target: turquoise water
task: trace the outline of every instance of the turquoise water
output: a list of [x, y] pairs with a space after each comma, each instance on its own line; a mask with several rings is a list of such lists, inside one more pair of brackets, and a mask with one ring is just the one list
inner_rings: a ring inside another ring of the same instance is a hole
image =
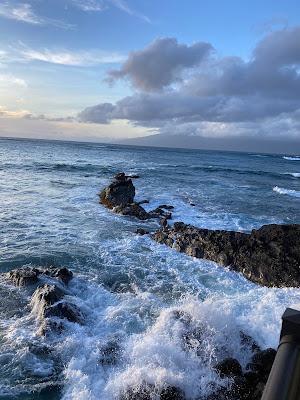
[[[53, 265], [70, 267], [76, 275], [70, 286], [70, 298], [86, 313], [86, 325], [80, 326], [70, 323], [64, 334], [46, 339], [37, 335], [38, 323], [34, 314], [29, 310], [30, 292], [12, 287], [0, 279], [0, 399], [117, 399], [126, 387], [146, 382], [159, 386], [166, 383], [182, 387], [188, 399], [196, 399], [210, 390], [210, 382], [219, 380], [211, 367], [217, 360], [229, 355], [237, 357], [244, 366], [251, 354], [240, 346], [238, 336], [240, 329], [249, 334], [263, 347], [276, 346], [280, 328], [280, 317], [286, 306], [300, 301], [300, 289], [269, 289], [252, 284], [239, 275], [211, 262], [191, 258], [135, 234], [136, 227], [157, 228], [157, 222], [141, 222], [114, 214], [98, 204], [97, 194], [117, 171], [140, 174], [141, 178], [136, 181], [137, 198], [150, 200], [149, 210], [163, 203], [175, 205], [173, 220], [187, 222], [201, 227], [247, 231], [267, 223], [300, 223], [300, 157], [165, 149], [155, 149], [110, 145], [1, 139], [0, 144], [0, 210], [1, 242], [0, 272], [27, 265], [44, 266]], [[205, 326], [207, 333], [200, 358], [196, 349], [183, 349], [181, 341], [184, 327], [181, 321], [174, 320], [174, 309], [190, 313], [194, 327]], [[117, 338], [122, 349], [116, 364], [103, 366], [99, 361], [101, 346]], [[41, 355], [35, 349], [43, 345], [49, 346], [51, 353]]]

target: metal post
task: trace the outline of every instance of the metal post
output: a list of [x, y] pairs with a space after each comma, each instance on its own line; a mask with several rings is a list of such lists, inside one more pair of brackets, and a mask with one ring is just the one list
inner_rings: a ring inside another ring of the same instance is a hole
[[266, 385], [263, 393], [262, 400], [300, 400], [300, 309], [298, 305], [290, 308], [287, 308], [282, 317], [282, 326], [279, 345], [275, 359]]

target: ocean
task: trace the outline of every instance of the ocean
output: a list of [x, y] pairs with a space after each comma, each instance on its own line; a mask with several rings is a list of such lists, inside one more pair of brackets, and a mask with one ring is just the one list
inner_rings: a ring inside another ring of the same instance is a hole
[[[300, 156], [138, 147], [72, 142], [0, 139], [0, 243], [0, 273], [26, 265], [39, 266], [64, 266], [74, 271], [74, 278], [70, 283], [69, 298], [82, 309], [87, 319], [84, 325], [69, 323], [65, 332], [49, 337], [38, 336], [36, 316], [29, 307], [30, 295], [26, 288], [15, 288], [0, 277], [0, 399], [114, 400], [128, 388], [143, 383], [160, 386], [166, 384], [181, 388], [189, 399], [197, 399], [210, 392], [220, 379], [212, 368], [215, 362], [226, 355], [237, 358], [244, 368], [252, 355], [239, 342], [240, 331], [250, 335], [262, 348], [277, 347], [283, 310], [288, 306], [300, 302], [300, 289], [261, 287], [246, 280], [243, 276], [207, 260], [194, 259], [153, 241], [147, 236], [139, 236], [134, 233], [138, 227], [154, 230], [158, 227], [157, 221], [144, 222], [115, 214], [99, 204], [98, 193], [118, 171], [140, 175], [135, 182], [138, 200], [148, 200], [147, 211], [165, 203], [174, 205], [173, 222], [182, 221], [199, 227], [245, 231], [272, 223], [300, 223]], [[174, 314], [189, 315], [195, 328], [205, 329], [205, 337], [200, 346], [182, 347], [183, 325]], [[118, 351], [114, 364], [100, 363], [101, 347], [117, 340]]]

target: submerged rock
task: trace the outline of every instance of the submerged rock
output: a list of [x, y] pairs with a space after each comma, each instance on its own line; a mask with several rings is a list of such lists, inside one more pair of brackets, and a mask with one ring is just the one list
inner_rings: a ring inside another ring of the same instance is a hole
[[118, 342], [114, 340], [107, 343], [103, 346], [101, 347], [100, 351], [100, 355], [99, 362], [103, 365], [115, 365], [120, 358], [121, 354], [121, 348]]
[[179, 251], [195, 257], [209, 259], [243, 274], [247, 278], [256, 283], [267, 286], [279, 286], [277, 287], [289, 286], [296, 287], [300, 285], [300, 225], [295, 224], [291, 225], [266, 225], [257, 230], [252, 230], [251, 234], [231, 231], [202, 229], [176, 221], [173, 228], [157, 230], [152, 237], [158, 242], [165, 244]]

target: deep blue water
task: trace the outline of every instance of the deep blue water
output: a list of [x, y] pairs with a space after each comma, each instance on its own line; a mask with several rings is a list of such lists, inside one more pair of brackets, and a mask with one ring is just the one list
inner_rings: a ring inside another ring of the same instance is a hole
[[[238, 358], [244, 366], [251, 356], [237, 345], [239, 329], [247, 332], [263, 347], [276, 346], [280, 327], [280, 317], [286, 306], [300, 301], [300, 289], [269, 289], [250, 283], [241, 276], [211, 262], [194, 259], [152, 242], [150, 238], [137, 236], [134, 232], [138, 226], [156, 228], [157, 222], [144, 223], [114, 214], [98, 204], [97, 192], [120, 170], [142, 176], [136, 182], [137, 198], [150, 200], [149, 210], [163, 203], [175, 205], [173, 221], [181, 220], [202, 227], [247, 231], [268, 223], [300, 223], [300, 157], [191, 150], [158, 149], [96, 144], [1, 139], [0, 144], [0, 273], [28, 264], [39, 266], [57, 265], [69, 267], [77, 274], [70, 287], [70, 298], [85, 311], [88, 320], [84, 326], [70, 325], [63, 335], [47, 339], [37, 335], [37, 319], [28, 307], [29, 295], [24, 289], [15, 289], [0, 279], [0, 398], [104, 400], [117, 399], [121, 391], [142, 381], [159, 385], [173, 384], [182, 388], [190, 400], [209, 392], [209, 382], [219, 380], [211, 367], [218, 358], [230, 355]], [[180, 343], [183, 327], [172, 319], [176, 308], [192, 315], [194, 325], [204, 324], [208, 331], [202, 358], [190, 349], [187, 353]], [[116, 337], [122, 344], [122, 355], [115, 366], [104, 366], [99, 363], [100, 347]], [[31, 348], [43, 345], [51, 346], [51, 354], [41, 356]], [[53, 390], [58, 381], [60, 390]]]

